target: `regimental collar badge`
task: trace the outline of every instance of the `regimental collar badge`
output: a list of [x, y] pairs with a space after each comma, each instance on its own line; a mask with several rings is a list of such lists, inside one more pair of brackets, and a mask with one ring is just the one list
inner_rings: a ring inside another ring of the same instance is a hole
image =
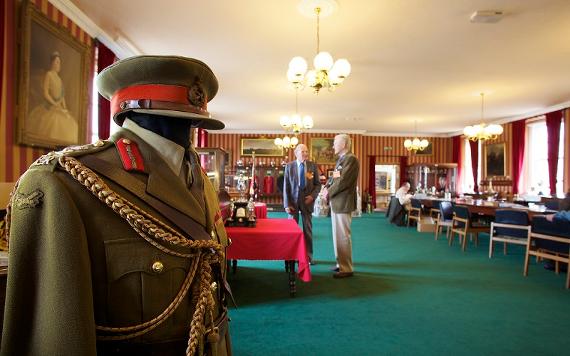
[[120, 156], [123, 167], [126, 171], [132, 171], [145, 172], [144, 159], [140, 151], [136, 142], [132, 140], [125, 138], [119, 138], [115, 143], [119, 156]]
[[22, 193], [16, 193], [13, 199], [13, 206], [19, 209], [33, 208], [39, 206], [43, 201], [44, 193], [38, 189], [37, 189], [28, 194]]

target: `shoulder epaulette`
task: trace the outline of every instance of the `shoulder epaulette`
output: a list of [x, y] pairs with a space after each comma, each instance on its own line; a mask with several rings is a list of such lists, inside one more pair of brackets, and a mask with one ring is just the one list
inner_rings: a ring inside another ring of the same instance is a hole
[[74, 157], [103, 150], [104, 149], [110, 146], [111, 142], [109, 141], [98, 140], [96, 142], [84, 145], [70, 146], [63, 149], [59, 151], [52, 151], [46, 154], [39, 157], [31, 166], [45, 166], [52, 165], [56, 162], [59, 157], [66, 156], [74, 156]]
[[115, 144], [123, 165], [123, 168], [127, 171], [135, 171], [144, 172], [145, 169], [144, 164], [144, 160], [142, 155], [138, 147], [137, 143], [127, 138], [119, 138], [115, 143]]

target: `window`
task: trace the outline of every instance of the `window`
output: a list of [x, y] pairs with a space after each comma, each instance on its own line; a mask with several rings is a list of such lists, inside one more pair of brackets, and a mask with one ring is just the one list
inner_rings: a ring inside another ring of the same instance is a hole
[[463, 150], [464, 154], [463, 155], [460, 182], [459, 184], [461, 188], [461, 192], [470, 193], [474, 193], [474, 184], [472, 164], [471, 157], [471, 151], [469, 141], [470, 140], [464, 139], [463, 144], [464, 145]]
[[558, 158], [557, 177], [557, 185], [551, 190], [549, 182], [548, 157], [548, 147], [546, 123], [543, 119], [539, 121], [527, 124], [528, 160], [527, 159], [526, 189], [528, 193], [542, 195], [554, 195], [563, 193], [564, 152], [564, 123], [561, 124], [560, 131], [560, 138]]

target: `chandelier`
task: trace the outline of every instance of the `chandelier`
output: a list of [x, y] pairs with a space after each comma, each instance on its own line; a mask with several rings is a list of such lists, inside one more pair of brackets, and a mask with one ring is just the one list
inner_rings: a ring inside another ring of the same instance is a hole
[[296, 93], [295, 98], [295, 114], [290, 116], [281, 116], [280, 120], [280, 124], [287, 134], [283, 137], [278, 137], [274, 140], [274, 144], [279, 147], [287, 149], [294, 148], [298, 144], [298, 140], [297, 135], [301, 133], [303, 129], [307, 130], [312, 128], [314, 124], [311, 116], [306, 115], [302, 117], [298, 113], [298, 90], [295, 90]]
[[306, 61], [303, 57], [297, 56], [291, 59], [287, 73], [287, 80], [297, 89], [301, 89], [307, 86], [311, 87], [317, 95], [322, 88], [327, 88], [332, 91], [341, 84], [351, 71], [351, 66], [347, 59], [342, 58], [334, 62], [333, 58], [330, 53], [324, 51], [320, 52], [320, 16], [324, 9], [326, 11], [321, 15], [326, 16], [333, 12], [337, 6], [335, 0], [304, 0], [299, 5], [299, 9], [302, 11], [310, 8], [316, 16], [317, 22], [317, 29], [316, 34], [317, 40], [316, 55], [313, 61], [314, 69], [307, 71], [308, 66]]
[[484, 93], [480, 93], [481, 97], [481, 124], [469, 126], [465, 127], [463, 131], [464, 135], [470, 140], [473, 141], [495, 139], [503, 133], [503, 129], [501, 125], [495, 124], [486, 125], [483, 121], [484, 117]]
[[414, 120], [414, 136], [416, 136], [412, 139], [406, 139], [404, 142], [404, 147], [409, 151], [415, 152], [420, 151], [422, 151], [429, 146], [429, 143], [427, 139], [419, 139], [417, 136], [417, 120]]

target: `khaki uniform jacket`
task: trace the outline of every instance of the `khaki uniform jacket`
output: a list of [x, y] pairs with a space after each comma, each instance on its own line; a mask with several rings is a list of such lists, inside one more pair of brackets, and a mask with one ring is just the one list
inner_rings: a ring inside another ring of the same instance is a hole
[[[21, 177], [12, 205], [9, 247], [9, 270], [1, 355], [95, 355], [105, 342], [96, 340], [95, 325], [116, 327], [139, 324], [157, 316], [168, 306], [179, 291], [190, 265], [190, 259], [166, 254], [145, 241], [128, 223], [61, 168], [56, 159], [50, 160], [43, 156]], [[128, 130], [121, 130], [109, 141], [85, 146], [65, 155], [75, 156], [80, 160], [92, 155], [119, 170], [124, 170], [114, 142], [123, 137], [137, 143], [144, 160], [145, 172], [126, 172], [139, 181], [147, 194], [174, 208], [194, 221], [223, 246], [227, 246], [227, 237], [222, 220], [215, 220], [219, 215], [217, 195], [203, 172], [205, 202], [198, 203], [179, 178], [175, 176], [155, 150]], [[190, 300], [195, 283], [176, 312], [162, 324], [152, 331], [131, 341], [137, 343], [152, 343], [188, 340], [194, 302]], [[168, 219], [129, 191], [101, 174], [96, 172], [117, 193], [161, 221], [174, 226]], [[159, 260], [165, 268], [159, 273], [153, 272], [152, 265]], [[213, 279], [219, 281], [226, 269], [222, 266]], [[189, 253], [187, 248], [168, 245], [173, 250]], [[220, 305], [224, 292], [220, 286], [218, 294]], [[221, 307], [214, 317], [222, 313]]]
[[331, 206], [333, 212], [338, 213], [350, 213], [356, 209], [357, 196], [356, 189], [359, 170], [359, 162], [355, 155], [349, 152], [339, 159], [335, 167], [335, 171], [339, 172], [340, 176], [329, 181], [328, 194]]

